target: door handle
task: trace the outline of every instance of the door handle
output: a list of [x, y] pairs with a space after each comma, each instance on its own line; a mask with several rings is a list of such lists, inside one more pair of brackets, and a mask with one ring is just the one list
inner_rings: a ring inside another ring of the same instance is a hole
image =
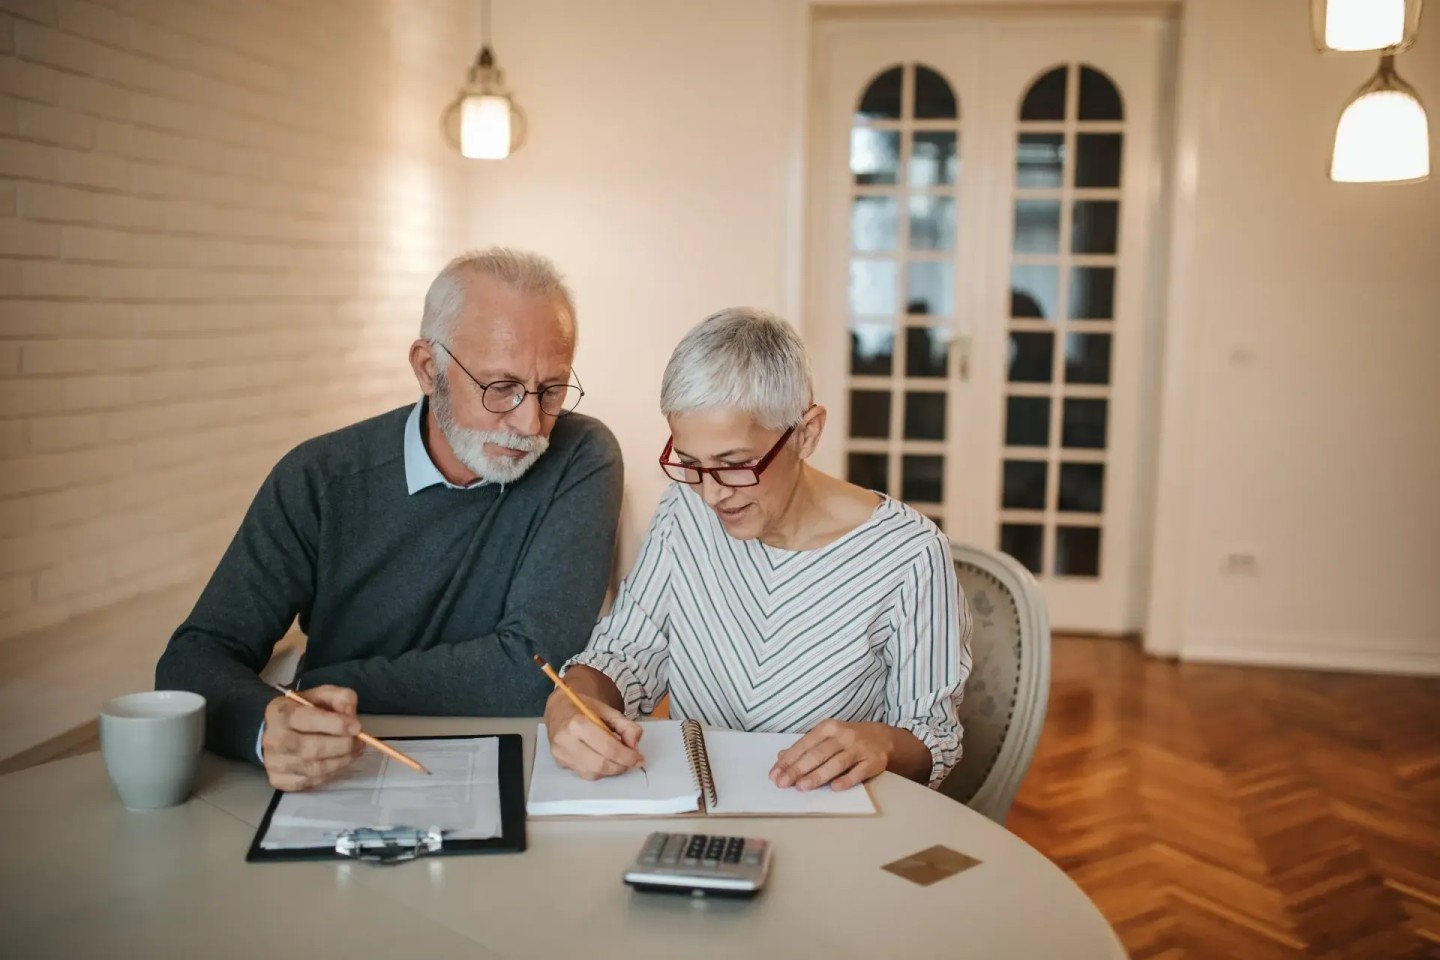
[[956, 337], [955, 343], [957, 355], [957, 372], [960, 382], [968, 384], [970, 377], [970, 364], [973, 338], [968, 334], [961, 334]]

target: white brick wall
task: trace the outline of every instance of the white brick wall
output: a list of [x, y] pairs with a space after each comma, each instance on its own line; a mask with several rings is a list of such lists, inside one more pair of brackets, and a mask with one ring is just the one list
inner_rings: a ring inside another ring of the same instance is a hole
[[269, 466], [297, 441], [403, 403], [416, 393], [405, 358], [429, 276], [462, 246], [468, 168], [437, 141], [436, 118], [474, 54], [468, 5], [453, 0], [0, 0], [0, 639], [209, 572]]

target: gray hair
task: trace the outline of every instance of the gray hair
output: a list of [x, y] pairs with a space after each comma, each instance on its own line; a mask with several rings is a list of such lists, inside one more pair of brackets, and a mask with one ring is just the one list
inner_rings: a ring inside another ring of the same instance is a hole
[[766, 429], [784, 429], [798, 424], [810, 405], [813, 393], [809, 363], [803, 342], [791, 326], [776, 315], [755, 308], [735, 307], [718, 312], [691, 329], [676, 347], [664, 372], [661, 391], [661, 410], [665, 416], [704, 410], [727, 409], [748, 412]]
[[[476, 278], [489, 277], [516, 291], [549, 299], [556, 304], [562, 323], [567, 325], [573, 340], [577, 332], [573, 295], [553, 262], [540, 254], [503, 247], [492, 247], [487, 249], [467, 252], [449, 262], [433, 280], [426, 294], [419, 335], [421, 339], [449, 344], [457, 321], [463, 310], [469, 285]], [[437, 369], [442, 375], [449, 363], [448, 349], [435, 355]]]

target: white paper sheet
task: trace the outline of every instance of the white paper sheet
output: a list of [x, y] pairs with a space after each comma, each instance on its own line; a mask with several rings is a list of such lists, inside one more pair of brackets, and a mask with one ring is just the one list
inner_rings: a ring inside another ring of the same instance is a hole
[[[679, 721], [653, 721], [645, 723], [639, 751], [646, 757], [647, 782], [639, 771], [591, 782], [559, 767], [551, 755], [543, 723], [536, 734], [536, 751], [527, 810], [531, 816], [653, 816], [684, 813], [700, 810], [697, 786], [686, 755]], [[779, 752], [801, 739], [798, 733], [753, 733], [705, 729], [705, 740], [719, 802], [707, 811], [715, 815], [785, 816], [796, 815], [873, 815], [875, 806], [863, 786], [837, 792], [826, 787], [810, 791], [777, 788], [768, 778]]]
[[799, 740], [801, 735], [790, 733], [751, 733], [706, 729], [705, 740], [719, 801], [708, 812], [717, 815], [859, 815], [875, 813], [875, 806], [863, 785], [839, 791], [824, 787], [808, 791], [778, 787], [768, 778], [779, 753]]
[[443, 830], [448, 839], [486, 839], [502, 835], [498, 774], [500, 741], [492, 737], [475, 738], [396, 741], [394, 745], [426, 767], [432, 775], [421, 774], [375, 750], [369, 750], [336, 779], [314, 790], [283, 794], [260, 846], [266, 850], [333, 846], [338, 832], [359, 827], [385, 828], [399, 826]]
[[557, 765], [550, 751], [545, 725], [539, 725], [536, 736], [536, 747], [527, 812], [533, 816], [662, 815], [699, 810], [698, 792], [685, 752], [679, 721], [653, 721], [644, 724], [639, 750], [645, 758], [645, 771], [633, 770], [620, 776], [594, 781], [587, 781]]

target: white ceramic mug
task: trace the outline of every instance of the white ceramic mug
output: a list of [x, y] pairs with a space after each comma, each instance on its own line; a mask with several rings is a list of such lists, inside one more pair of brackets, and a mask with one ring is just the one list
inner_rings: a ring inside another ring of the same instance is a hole
[[107, 772], [125, 808], [133, 810], [159, 809], [183, 803], [191, 793], [204, 742], [206, 698], [196, 693], [166, 690], [136, 693], [114, 698], [101, 709], [99, 719], [101, 748]]

